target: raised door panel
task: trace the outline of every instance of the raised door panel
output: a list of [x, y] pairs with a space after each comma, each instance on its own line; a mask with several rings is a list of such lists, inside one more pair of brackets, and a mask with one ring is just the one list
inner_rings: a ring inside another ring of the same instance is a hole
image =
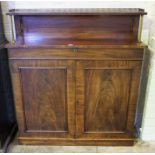
[[140, 77], [141, 67], [141, 61], [78, 61], [76, 67], [77, 67], [76, 82], [76, 111], [77, 115], [76, 120], [76, 134], [77, 138], [96, 138], [100, 139], [109, 138], [129, 138], [133, 136], [134, 119], [137, 100], [138, 94], [138, 89]]
[[124, 131], [126, 126], [126, 121], [129, 92], [129, 90], [131, 79], [131, 71], [129, 70], [119, 69], [121, 70], [113, 69], [110, 70], [106, 69], [86, 69], [85, 72], [85, 125], [85, 132], [96, 132], [117, 131]]
[[67, 80], [66, 69], [48, 68], [29, 68], [25, 67], [27, 68], [20, 68], [21, 77], [21, 81], [23, 89], [23, 93], [24, 103], [26, 124], [27, 130], [28, 132], [41, 130], [42, 131], [57, 131], [55, 132], [61, 131], [66, 132], [68, 131], [67, 120], [67, 102], [66, 104], [67, 90], [66, 91]]
[[33, 135], [57, 137], [73, 137], [74, 135], [74, 88], [73, 62], [71, 61], [63, 61], [55, 60], [51, 61], [45, 60], [29, 60], [17, 60], [12, 62], [12, 72], [14, 83], [15, 94], [16, 104], [16, 109], [18, 116], [20, 134], [24, 136]]

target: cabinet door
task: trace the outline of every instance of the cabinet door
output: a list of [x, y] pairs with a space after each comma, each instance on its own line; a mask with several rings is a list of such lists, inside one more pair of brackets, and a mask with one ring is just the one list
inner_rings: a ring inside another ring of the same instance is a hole
[[74, 136], [75, 124], [74, 115], [75, 85], [74, 76], [73, 61], [53, 60], [11, 60], [10, 65], [11, 63], [11, 69], [13, 84], [14, 93], [16, 109], [17, 117], [19, 128], [20, 137], [24, 136], [48, 137], [70, 138]]
[[77, 68], [76, 79], [76, 137], [79, 138], [93, 139], [124, 138], [129, 138], [133, 137], [135, 112], [137, 100], [141, 69], [141, 61], [77, 61], [76, 68]]

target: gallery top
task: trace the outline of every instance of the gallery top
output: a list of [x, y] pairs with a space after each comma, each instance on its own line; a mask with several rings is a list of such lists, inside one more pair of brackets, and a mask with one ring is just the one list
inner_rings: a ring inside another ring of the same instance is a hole
[[10, 12], [6, 14], [11, 15], [62, 15], [74, 14], [83, 15], [91, 14], [102, 15], [143, 15], [147, 13], [143, 10], [145, 9], [133, 8], [54, 8], [52, 9], [13, 9], [8, 11]]
[[13, 21], [12, 30], [14, 30], [14, 36], [15, 42], [10, 45], [9, 47], [45, 47], [51, 47], [56, 46], [61, 47], [76, 46], [80, 47], [80, 46], [84, 47], [92, 46], [96, 47], [103, 46], [107, 46], [122, 45], [122, 47], [135, 45], [140, 44], [140, 39], [142, 23], [142, 16], [147, 13], [142, 9], [134, 8], [97, 8], [66, 8], [64, 9], [27, 9], [18, 10], [14, 9], [9, 11], [10, 12], [6, 14], [13, 16]]

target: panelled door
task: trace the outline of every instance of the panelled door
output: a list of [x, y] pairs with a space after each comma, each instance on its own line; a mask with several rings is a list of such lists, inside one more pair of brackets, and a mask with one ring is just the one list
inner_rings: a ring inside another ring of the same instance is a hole
[[136, 106], [138, 96], [138, 92], [141, 70], [141, 61], [109, 61], [111, 60], [106, 61], [86, 60], [87, 61], [77, 61], [76, 64], [76, 138], [92, 139], [117, 138], [129, 138], [133, 137], [134, 122]]
[[45, 137], [52, 138], [50, 137], [61, 138], [73, 138], [75, 129], [75, 104], [74, 106], [75, 100], [75, 84], [74, 79], [75, 81], [74, 61], [68, 60], [10, 60], [11, 67], [13, 84], [15, 100], [16, 104], [16, 111], [18, 120], [19, 130], [20, 136], [28, 136]]

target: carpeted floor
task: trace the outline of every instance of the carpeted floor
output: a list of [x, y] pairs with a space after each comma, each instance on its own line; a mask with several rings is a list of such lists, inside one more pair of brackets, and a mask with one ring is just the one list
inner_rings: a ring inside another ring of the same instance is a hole
[[7, 152], [14, 153], [97, 153], [95, 152], [102, 153], [155, 153], [155, 142], [140, 142], [142, 141], [137, 142], [134, 146], [130, 147], [113, 147], [95, 146], [42, 146], [24, 145], [18, 145], [17, 141], [16, 140], [12, 143], [11, 143], [9, 147]]

